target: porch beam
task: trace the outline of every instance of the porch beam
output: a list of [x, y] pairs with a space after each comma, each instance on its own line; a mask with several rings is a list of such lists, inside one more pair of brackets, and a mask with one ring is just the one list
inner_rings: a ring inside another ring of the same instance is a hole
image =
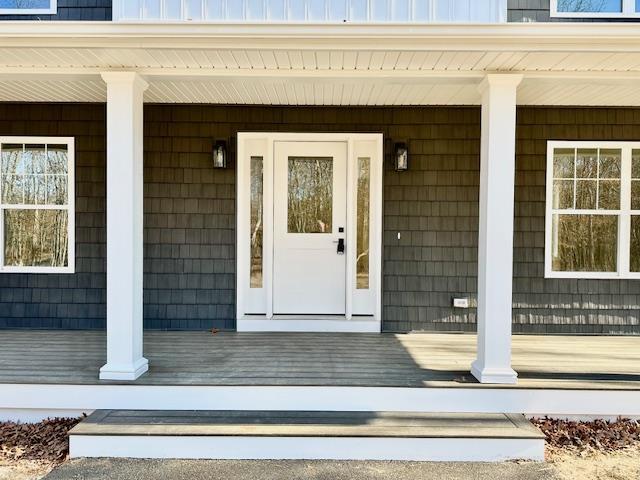
[[135, 72], [108, 72], [101, 75], [107, 86], [107, 364], [100, 369], [100, 379], [111, 380], [134, 380], [148, 370], [148, 361], [143, 356], [143, 93], [149, 85]]
[[522, 80], [522, 75], [501, 74], [488, 74], [480, 86], [482, 98], [479, 231], [478, 260], [477, 358], [472, 365], [471, 373], [482, 383], [513, 384], [517, 383], [517, 374], [511, 367], [512, 297], [513, 247], [515, 165], [516, 101], [517, 89]]

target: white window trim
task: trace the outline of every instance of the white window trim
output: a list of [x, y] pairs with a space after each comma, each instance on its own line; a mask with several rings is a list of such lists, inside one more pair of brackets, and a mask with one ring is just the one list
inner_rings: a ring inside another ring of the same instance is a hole
[[640, 12], [636, 12], [635, 7], [635, 0], [623, 0], [622, 7], [622, 12], [558, 12], [558, 0], [550, 0], [550, 16], [553, 18], [633, 18], [640, 17]]
[[31, 8], [11, 9], [5, 8], [0, 10], [0, 15], [20, 15], [43, 14], [57, 14], [57, 0], [49, 0], [50, 5], [49, 8]]
[[[545, 278], [601, 279], [640, 279], [640, 272], [630, 272], [630, 221], [631, 215], [640, 214], [638, 210], [631, 210], [631, 152], [635, 149], [640, 149], [640, 142], [594, 141], [548, 141], [547, 146], [546, 181], [545, 220]], [[620, 209], [612, 212], [604, 210], [567, 210], [564, 214], [606, 214], [615, 215], [619, 218], [617, 254], [618, 272], [565, 272], [553, 271], [552, 264], [553, 178], [553, 164], [554, 150], [559, 148], [575, 148], [622, 149], [621, 182], [621, 198]]]
[[56, 209], [68, 211], [68, 265], [64, 267], [4, 266], [4, 207], [0, 207], [0, 273], [45, 273], [68, 274], [75, 273], [75, 139], [70, 137], [1, 136], [0, 144], [44, 144], [67, 145], [68, 151], [68, 205], [20, 205], [20, 209]]

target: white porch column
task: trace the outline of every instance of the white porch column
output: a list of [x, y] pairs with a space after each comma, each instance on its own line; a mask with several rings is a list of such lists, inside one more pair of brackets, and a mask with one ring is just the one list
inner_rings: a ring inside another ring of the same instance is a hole
[[107, 318], [107, 364], [100, 369], [100, 379], [117, 380], [134, 380], [148, 370], [148, 361], [143, 356], [143, 93], [149, 85], [135, 72], [108, 72], [101, 75], [107, 86]]
[[517, 374], [511, 367], [513, 231], [515, 167], [516, 93], [522, 79], [522, 75], [488, 74], [480, 86], [482, 98], [479, 235], [478, 260], [477, 358], [472, 365], [471, 372], [481, 383], [512, 384], [517, 383]]

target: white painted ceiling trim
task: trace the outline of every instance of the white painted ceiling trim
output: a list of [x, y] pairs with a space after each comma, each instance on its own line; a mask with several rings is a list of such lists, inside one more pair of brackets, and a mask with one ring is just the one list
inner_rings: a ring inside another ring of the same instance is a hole
[[49, 46], [101, 47], [116, 48], [233, 48], [262, 49], [266, 48], [291, 49], [294, 44], [297, 49], [332, 48], [339, 50], [359, 49], [378, 50], [398, 49], [411, 51], [434, 48], [438, 49], [478, 51], [499, 49], [548, 51], [561, 50], [594, 52], [601, 51], [639, 52], [640, 42], [640, 25], [633, 23], [521, 23], [495, 24], [343, 24], [337, 25], [315, 24], [206, 23], [190, 22], [160, 23], [94, 22], [17, 22], [3, 22], [0, 37], [3, 46], [42, 46], [45, 38]]

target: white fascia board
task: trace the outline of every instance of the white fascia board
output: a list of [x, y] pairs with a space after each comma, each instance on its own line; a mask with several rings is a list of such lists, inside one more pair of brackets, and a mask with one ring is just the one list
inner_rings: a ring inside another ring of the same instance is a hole
[[83, 22], [43, 22], [18, 21], [4, 22], [0, 35], [4, 46], [62, 47], [69, 46], [123, 48], [270, 48], [290, 49], [292, 45], [303, 49], [308, 48], [385, 50], [390, 48], [414, 51], [428, 49], [464, 50], [555, 51], [601, 51], [638, 52], [640, 43], [640, 25], [631, 23], [535, 23], [487, 24], [343, 24], [213, 23], [181, 22], [167, 23]]

